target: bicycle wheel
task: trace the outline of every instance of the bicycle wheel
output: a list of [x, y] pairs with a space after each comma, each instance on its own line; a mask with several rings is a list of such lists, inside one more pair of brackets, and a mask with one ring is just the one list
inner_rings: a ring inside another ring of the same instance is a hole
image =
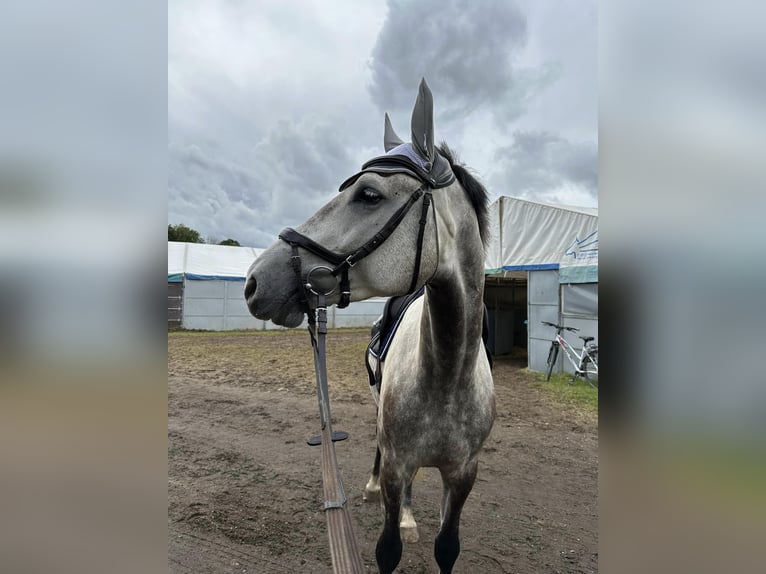
[[592, 351], [590, 354], [585, 356], [582, 361], [581, 366], [583, 373], [582, 375], [585, 381], [593, 388], [598, 389], [598, 379], [593, 379], [590, 375], [594, 373], [588, 370], [589, 366], [589, 362], [597, 366], [597, 351]]
[[552, 343], [549, 352], [547, 363], [546, 377], [546, 381], [550, 381], [553, 369], [557, 359], [559, 349], [557, 344]]

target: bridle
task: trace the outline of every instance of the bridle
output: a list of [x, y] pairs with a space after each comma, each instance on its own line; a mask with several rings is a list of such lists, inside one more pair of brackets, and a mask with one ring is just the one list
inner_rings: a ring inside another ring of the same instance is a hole
[[[378, 249], [394, 232], [417, 201], [423, 198], [417, 241], [415, 263], [408, 293], [415, 291], [420, 272], [423, 242], [428, 212], [432, 202], [432, 190], [450, 185], [456, 179], [449, 168], [445, 169], [443, 156], [438, 155], [434, 164], [425, 164], [432, 169], [426, 171], [405, 155], [386, 155], [371, 160], [364, 164], [361, 171], [341, 185], [341, 192], [351, 185], [364, 172], [374, 172], [387, 174], [405, 173], [421, 180], [421, 185], [411, 193], [407, 201], [393, 214], [373, 237], [357, 249], [347, 253], [338, 253], [326, 248], [310, 238], [288, 227], [279, 233], [279, 238], [291, 246], [291, 263], [297, 278], [301, 309], [308, 317], [311, 324], [313, 316], [308, 303], [308, 293], [327, 296], [333, 293], [339, 276], [340, 297], [337, 308], [346, 308], [350, 302], [351, 288], [349, 277], [349, 269]], [[308, 270], [304, 279], [299, 247], [305, 249], [333, 266], [318, 265]]]
[[[347, 307], [350, 301], [351, 289], [348, 270], [378, 249], [396, 230], [406, 215], [419, 199], [423, 197], [417, 242], [417, 249], [413, 273], [408, 293], [415, 289], [420, 272], [423, 240], [428, 211], [432, 201], [431, 189], [423, 184], [410, 195], [407, 201], [394, 213], [377, 233], [360, 247], [349, 253], [337, 253], [324, 247], [308, 237], [288, 227], [279, 234], [279, 238], [288, 243], [292, 249], [291, 262], [299, 282], [302, 310], [310, 315], [307, 297], [307, 292], [328, 296], [334, 292], [334, 280], [340, 277], [340, 300], [337, 305], [339, 309]], [[308, 271], [304, 282], [301, 257], [298, 249], [302, 247], [335, 267], [331, 268], [323, 265], [316, 266]], [[312, 274], [315, 278], [312, 282]]]

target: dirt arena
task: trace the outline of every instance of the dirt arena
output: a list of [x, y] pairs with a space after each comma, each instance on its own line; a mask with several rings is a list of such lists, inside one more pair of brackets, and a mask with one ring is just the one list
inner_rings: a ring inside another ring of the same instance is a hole
[[[168, 337], [168, 503], [169, 571], [175, 573], [328, 573], [332, 571], [323, 513], [319, 447], [306, 446], [306, 439], [320, 431], [311, 351], [305, 330], [273, 332], [225, 333], [171, 333]], [[461, 551], [455, 573], [592, 573], [597, 571], [597, 505], [598, 433], [596, 413], [552, 399], [525, 369], [525, 359], [497, 360], [494, 372], [497, 400], [497, 419], [481, 456], [477, 482], [466, 504], [461, 521]], [[361, 501], [375, 449], [375, 406], [370, 394], [363, 359], [368, 330], [340, 330], [328, 334], [328, 368], [334, 429], [349, 432], [350, 439], [335, 446], [366, 566], [375, 573], [374, 548], [382, 523], [382, 507]], [[422, 469], [414, 480], [413, 507], [420, 531], [420, 542], [405, 546], [398, 572], [412, 574], [438, 571], [433, 556], [433, 541], [438, 529], [441, 483], [436, 469]]]

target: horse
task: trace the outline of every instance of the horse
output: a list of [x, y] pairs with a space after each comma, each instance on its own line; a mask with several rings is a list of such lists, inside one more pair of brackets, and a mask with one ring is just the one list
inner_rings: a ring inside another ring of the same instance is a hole
[[380, 573], [391, 574], [400, 562], [404, 541], [417, 539], [417, 527], [410, 508], [411, 487], [416, 471], [425, 466], [439, 469], [443, 485], [439, 531], [434, 542], [434, 555], [441, 573], [451, 573], [460, 551], [459, 526], [461, 512], [477, 477], [478, 455], [495, 419], [494, 387], [489, 362], [482, 343], [483, 299], [485, 250], [489, 235], [487, 191], [456, 158], [446, 143], [434, 146], [433, 98], [427, 83], [422, 78], [412, 114], [410, 143], [403, 142], [393, 129], [387, 113], [384, 118], [384, 154], [365, 163], [360, 171], [340, 184], [340, 192], [298, 228], [282, 230], [277, 241], [254, 261], [247, 273], [244, 295], [251, 314], [260, 319], [267, 319], [286, 327], [297, 327], [316, 306], [320, 290], [328, 305], [345, 306], [354, 301], [412, 293], [424, 286], [425, 294], [407, 308], [390, 346], [383, 366], [377, 420], [379, 474], [374, 470], [365, 492], [369, 498], [379, 489], [385, 516], [375, 555]]

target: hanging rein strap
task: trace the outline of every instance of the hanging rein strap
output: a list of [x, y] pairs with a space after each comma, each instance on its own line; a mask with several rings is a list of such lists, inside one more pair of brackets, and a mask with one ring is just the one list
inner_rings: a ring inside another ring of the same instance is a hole
[[291, 245], [292, 253], [292, 266], [298, 277], [302, 309], [308, 314], [308, 307], [302, 274], [300, 256], [297, 247], [301, 247], [333, 265], [332, 275], [336, 277], [340, 276], [340, 300], [337, 306], [341, 308], [347, 307], [350, 301], [350, 283], [347, 271], [373, 252], [388, 239], [421, 196], [424, 198], [419, 225], [415, 265], [409, 291], [415, 290], [420, 271], [423, 240], [428, 210], [431, 203], [431, 188], [424, 182], [418, 189], [413, 192], [406, 203], [399, 208], [374, 236], [359, 248], [349, 254], [340, 254], [327, 249], [310, 238], [290, 228], [286, 228], [279, 234], [279, 238]]
[[407, 293], [411, 293], [415, 291], [417, 285], [417, 281], [420, 271], [422, 251], [423, 242], [425, 227], [427, 220], [427, 215], [432, 197], [430, 189], [425, 191], [421, 213], [421, 217], [419, 221], [419, 229], [417, 243], [417, 247], [414, 270], [410, 286]]
[[314, 360], [317, 382], [317, 392], [320, 412], [322, 457], [321, 465], [324, 500], [323, 508], [325, 512], [333, 571], [340, 574], [363, 574], [365, 570], [351, 515], [338, 464], [334, 445], [335, 435], [332, 430], [328, 383], [326, 372], [326, 355], [327, 311], [325, 297], [322, 293], [315, 293], [317, 300], [316, 314], [312, 311], [309, 315], [309, 329], [314, 350]]

